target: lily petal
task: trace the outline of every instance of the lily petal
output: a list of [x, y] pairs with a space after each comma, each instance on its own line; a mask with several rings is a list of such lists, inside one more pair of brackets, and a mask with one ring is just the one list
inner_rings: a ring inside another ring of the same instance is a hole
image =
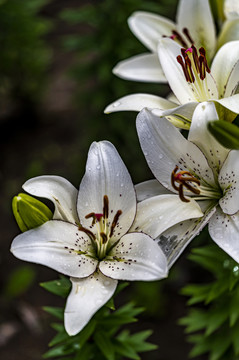
[[94, 274], [89, 277], [85, 279], [81, 279], [71, 278], [72, 285], [72, 289], [70, 294], [67, 299], [65, 311], [64, 316], [64, 322], [65, 328], [68, 334], [72, 336], [77, 334], [79, 332], [84, 328], [95, 313], [111, 298], [115, 291], [117, 284], [117, 280], [115, 280], [108, 278], [99, 272], [95, 272]]
[[141, 111], [144, 107], [163, 109], [169, 109], [173, 108], [177, 105], [176, 104], [170, 101], [158, 96], [147, 94], [140, 93], [138, 94], [134, 94], [126, 96], [125, 96], [121, 98], [109, 105], [108, 105], [104, 111], [105, 113], [109, 113], [121, 111], [137, 111], [137, 112]]
[[56, 219], [67, 221], [74, 223], [79, 223], [78, 216], [76, 210], [76, 204], [78, 191], [71, 183], [62, 177], [58, 176], [41, 176], [30, 179], [23, 184], [23, 189], [32, 195], [49, 199], [54, 203], [55, 209], [53, 218]]
[[[148, 164], [155, 177], [160, 181], [162, 185], [174, 192], [171, 182], [171, 174], [177, 165], [181, 170], [185, 170], [196, 174], [201, 178], [213, 185], [214, 183], [214, 176], [212, 171], [209, 167], [206, 158], [197, 146], [184, 138], [178, 130], [169, 122], [163, 117], [160, 122], [151, 110], [145, 109], [140, 112], [137, 118], [136, 124], [141, 146]], [[169, 144], [173, 144], [170, 147]]]
[[228, 254], [237, 262], [239, 262], [239, 240], [238, 236], [239, 230], [239, 215], [238, 211], [235, 215], [230, 216], [222, 212], [220, 208], [218, 208], [217, 211], [210, 220], [209, 225], [209, 233], [212, 238], [217, 244], [221, 248]]
[[177, 27], [180, 32], [183, 32], [183, 28], [187, 28], [195, 46], [199, 47], [203, 46], [206, 50], [209, 58], [212, 58], [214, 54], [216, 45], [216, 31], [213, 18], [208, 0], [180, 0], [177, 11]]
[[223, 165], [219, 174], [218, 180], [221, 188], [224, 192], [225, 195], [220, 199], [219, 203], [224, 213], [232, 215], [236, 213], [239, 209], [239, 200], [238, 202], [239, 196], [239, 150], [231, 150], [229, 154]]
[[218, 120], [218, 115], [214, 103], [210, 102], [205, 102], [198, 105], [193, 115], [192, 121], [188, 137], [188, 140], [192, 142], [197, 145], [204, 154], [208, 161], [209, 165], [213, 170], [215, 175], [217, 176], [218, 172], [222, 165], [228, 154], [229, 150], [220, 145], [218, 141], [214, 138], [208, 130], [207, 126], [209, 122], [214, 120]]
[[[235, 86], [238, 81], [238, 68], [234, 68], [239, 59], [239, 41], [231, 41], [221, 47], [216, 54], [211, 67], [211, 72], [217, 84], [219, 96], [219, 98], [223, 98], [232, 95], [232, 92]], [[236, 79], [231, 78], [235, 74]]]
[[128, 22], [130, 29], [134, 34], [147, 48], [153, 52], [157, 52], [157, 48], [158, 40], [164, 35], [169, 36], [172, 34], [172, 30], [176, 29], [176, 24], [168, 19], [158, 15], [152, 13], [140, 11], [132, 14], [132, 15], [128, 20]]
[[99, 267], [103, 274], [115, 279], [122, 280], [138, 280], [147, 281], [158, 280], [166, 277], [168, 271], [166, 258], [159, 246], [147, 235], [143, 233], [130, 233], [123, 236], [120, 241], [112, 250], [110, 254], [114, 260], [107, 260], [101, 261]]
[[47, 222], [41, 226], [18, 235], [13, 241], [11, 248], [11, 252], [18, 258], [22, 260], [33, 262], [47, 266], [66, 275], [82, 278], [88, 276], [94, 272], [98, 262], [90, 257], [86, 256], [90, 248], [91, 250], [91, 242], [87, 235], [82, 232], [78, 231], [78, 227], [72, 224], [63, 221], [55, 220]]
[[113, 73], [119, 77], [124, 79], [136, 81], [163, 83], [167, 83], [166, 79], [160, 64], [157, 54], [150, 54], [142, 54], [134, 56], [126, 60], [121, 61], [113, 68]]
[[239, 111], [239, 94], [238, 94], [225, 98], [224, 98], [217, 100], [213, 100], [218, 103], [224, 107], [235, 113], [235, 118]]
[[165, 117], [175, 126], [179, 128], [185, 129], [189, 129], [191, 124], [191, 120], [195, 109], [198, 104], [198, 102], [190, 102], [173, 108], [168, 110], [165, 110], [153, 109], [153, 114], [160, 117]]
[[224, 22], [218, 38], [218, 48], [231, 41], [238, 40], [239, 26], [239, 19], [235, 19], [237, 20], [227, 20]]
[[186, 247], [199, 233], [206, 225], [216, 210], [215, 205], [214, 207], [210, 206], [208, 210], [206, 211], [204, 216], [198, 219], [190, 219], [175, 225], [171, 228], [162, 233], [156, 241], [158, 240], [158, 243], [162, 249], [166, 256], [168, 260], [168, 265], [170, 269], [174, 263]]
[[224, 3], [224, 13], [227, 19], [238, 19], [239, 17], [239, 3], [237, 1], [233, 0], [225, 0]]
[[171, 192], [169, 191], [156, 180], [147, 180], [149, 181], [142, 182], [138, 184], [135, 185], [135, 187], [137, 199], [138, 202], [145, 200], [145, 199], [153, 197], [159, 195], [167, 194], [171, 194]]
[[169, 194], [171, 195], [161, 195], [149, 198], [139, 203], [137, 207], [137, 212], [135, 220], [129, 232], [138, 231], [143, 232], [149, 235], [154, 239], [160, 235], [164, 231], [169, 228], [178, 223], [189, 219], [194, 218], [202, 217], [203, 214], [199, 206], [196, 201], [192, 200], [189, 202], [182, 202], [178, 195]]
[[[102, 141], [100, 142], [94, 142], [91, 146], [88, 155], [85, 174], [81, 182], [79, 191], [77, 207], [80, 220], [82, 225], [89, 229], [92, 223], [92, 218], [84, 218], [90, 213], [103, 214], [103, 201], [105, 194], [108, 198], [108, 224], [111, 225], [118, 210], [122, 212], [120, 216], [120, 227], [116, 229], [118, 236], [125, 234], [130, 227], [134, 219], [136, 211], [136, 195], [132, 181], [127, 169], [114, 146], [109, 141]], [[96, 229], [92, 228], [93, 232]]]

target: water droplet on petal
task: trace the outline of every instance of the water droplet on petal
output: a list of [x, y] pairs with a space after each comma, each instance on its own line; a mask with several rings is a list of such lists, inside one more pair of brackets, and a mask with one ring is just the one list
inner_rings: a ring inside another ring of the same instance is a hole
[[121, 102], [117, 101], [114, 103], [113, 102], [113, 107], [117, 107], [121, 105]]
[[97, 165], [96, 168], [98, 170], [100, 170], [100, 165]]

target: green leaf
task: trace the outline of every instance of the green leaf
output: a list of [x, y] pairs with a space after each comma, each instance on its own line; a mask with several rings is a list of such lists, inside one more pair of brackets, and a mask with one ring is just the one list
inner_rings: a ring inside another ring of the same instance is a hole
[[71, 283], [69, 279], [62, 275], [61, 275], [59, 280], [55, 280], [47, 282], [41, 283], [40, 284], [43, 288], [52, 293], [62, 297], [65, 298], [68, 296], [71, 288]]
[[55, 307], [45, 306], [43, 307], [44, 311], [45, 311], [50, 314], [61, 320], [65, 319], [64, 318], [64, 310], [61, 308]]
[[135, 307], [133, 303], [128, 303], [102, 319], [102, 325], [105, 326], [117, 326], [137, 321], [138, 320], [134, 317], [144, 311], [144, 309], [139, 307]]
[[24, 232], [30, 229], [35, 228], [39, 226], [52, 219], [53, 215], [49, 208], [45, 204], [38, 200], [28, 195], [23, 193], [19, 193], [18, 196], [13, 197], [12, 206], [12, 210], [18, 225], [21, 231]]
[[97, 331], [94, 335], [94, 340], [96, 344], [104, 356], [105, 356], [107, 360], [115, 360], [115, 352], [114, 347], [112, 343], [108, 337], [108, 334], [105, 332], [101, 331]]
[[215, 120], [217, 121], [212, 121], [208, 123], [208, 128], [211, 133], [217, 140], [220, 144], [227, 148], [232, 149], [239, 150], [239, 127], [227, 121], [219, 120]]

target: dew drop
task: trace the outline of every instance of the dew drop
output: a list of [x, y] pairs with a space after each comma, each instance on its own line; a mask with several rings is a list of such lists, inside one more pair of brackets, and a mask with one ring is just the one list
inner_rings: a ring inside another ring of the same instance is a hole
[[96, 168], [98, 170], [100, 170], [100, 165], [97, 165]]
[[159, 159], [162, 159], [163, 158], [163, 154], [159, 154]]
[[121, 105], [121, 102], [117, 101], [114, 103], [113, 102], [113, 107], [117, 107]]

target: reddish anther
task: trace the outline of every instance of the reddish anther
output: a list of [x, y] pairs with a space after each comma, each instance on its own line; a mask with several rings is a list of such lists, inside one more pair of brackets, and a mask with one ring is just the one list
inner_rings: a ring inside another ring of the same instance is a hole
[[[176, 191], [178, 191], [180, 199], [184, 202], [189, 202], [190, 200], [186, 199], [183, 192], [184, 191], [183, 187], [184, 187], [193, 193], [197, 195], [200, 194], [200, 190], [196, 187], [190, 184], [190, 183], [194, 183], [198, 185], [200, 185], [200, 181], [188, 171], [179, 171], [178, 173], [178, 166], [176, 166], [171, 175], [171, 183], [173, 187]], [[178, 184], [180, 185], [176, 185], [176, 183]]]

